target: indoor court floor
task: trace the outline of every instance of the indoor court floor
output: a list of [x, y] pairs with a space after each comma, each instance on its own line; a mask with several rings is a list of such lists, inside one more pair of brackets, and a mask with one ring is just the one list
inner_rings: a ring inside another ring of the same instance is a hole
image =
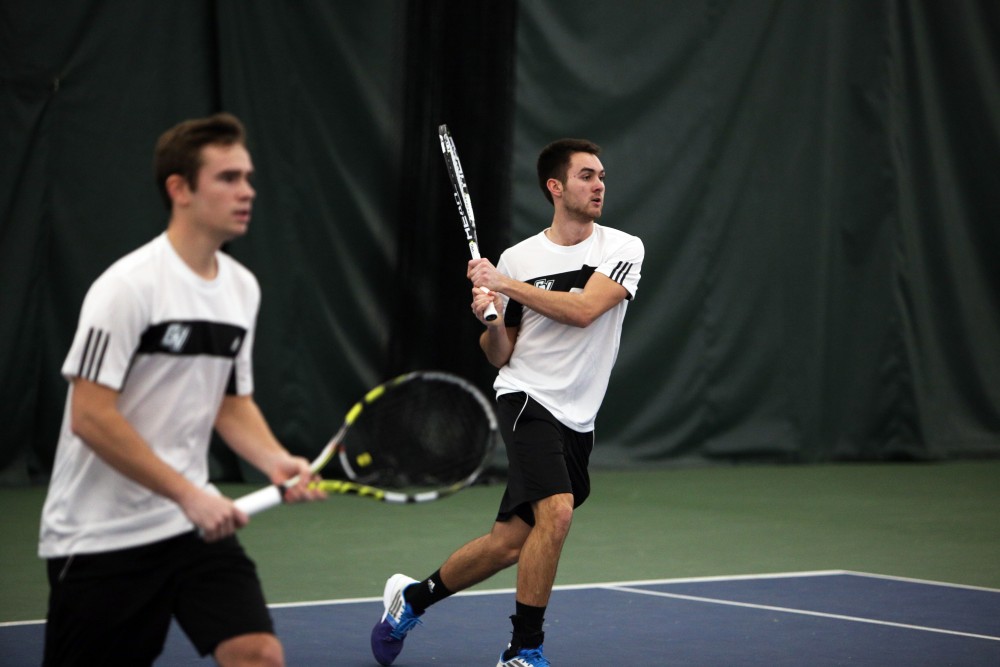
[[[804, 466], [729, 466], [593, 472], [594, 495], [576, 514], [546, 618], [546, 656], [559, 667], [618, 666], [772, 667], [869, 666], [985, 667], [1000, 665], [1000, 483], [1000, 460], [945, 463], [853, 464]], [[337, 498], [321, 504], [280, 508], [257, 516], [240, 536], [259, 568], [290, 665], [374, 665], [368, 645], [370, 628], [380, 615], [383, 581], [396, 571], [420, 578], [430, 574], [456, 546], [488, 529], [503, 487], [482, 484], [435, 504], [395, 507], [356, 498]], [[38, 516], [45, 488], [0, 488], [4, 526], [0, 546], [0, 666], [40, 665], [46, 590], [43, 564], [35, 556]], [[434, 606], [408, 640], [398, 666], [493, 665], [509, 637], [514, 572], [510, 569], [481, 586]], [[184, 636], [174, 628], [157, 666], [212, 664], [198, 658]], [[230, 485], [222, 490], [233, 497], [249, 490], [248, 485]]]
[[[816, 667], [850, 665], [877, 667], [953, 667], [1000, 665], [1000, 590], [834, 571], [741, 577], [611, 583], [561, 587], [554, 593], [547, 624], [546, 654], [555, 664], [571, 666], [608, 665], [638, 667], [740, 665], [748, 667]], [[492, 591], [487, 593], [459, 595], [429, 611], [411, 635], [396, 665], [412, 667], [442, 665], [493, 665], [504, 643], [512, 591]], [[368, 645], [368, 632], [382, 611], [379, 598], [280, 605], [272, 609], [289, 665], [339, 665], [357, 667], [374, 665]], [[41, 664], [42, 624], [30, 623], [0, 627], [0, 652], [7, 667], [25, 667]], [[157, 666], [178, 667], [202, 662], [175, 625]]]

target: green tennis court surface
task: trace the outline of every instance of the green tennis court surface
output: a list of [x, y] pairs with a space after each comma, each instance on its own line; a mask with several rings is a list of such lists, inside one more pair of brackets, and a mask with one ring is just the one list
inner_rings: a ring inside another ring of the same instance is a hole
[[[547, 650], [556, 661], [560, 643], [583, 641], [601, 635], [602, 619], [579, 615], [571, 585], [820, 571], [852, 571], [991, 589], [1000, 589], [1000, 532], [995, 529], [1000, 512], [1000, 461], [930, 464], [865, 464], [779, 467], [760, 466], [654, 470], [639, 472], [595, 471], [593, 496], [576, 515], [557, 581], [560, 588], [549, 613]], [[488, 529], [501, 491], [500, 486], [477, 486], [453, 498], [423, 506], [391, 507], [361, 499], [339, 498], [320, 505], [281, 508], [258, 516], [240, 536], [259, 566], [271, 603], [356, 599], [368, 601], [346, 614], [366, 632], [379, 612], [377, 601], [386, 577], [398, 570], [419, 578], [431, 573], [458, 544]], [[0, 622], [37, 621], [44, 617], [46, 588], [42, 563], [35, 556], [36, 525], [45, 489], [0, 489], [4, 528], [0, 548]], [[705, 621], [708, 627], [721, 623], [737, 634], [749, 611], [736, 606], [596, 588], [601, 596], [594, 604], [616, 618], [655, 597], [656, 611], [679, 623], [704, 603], [718, 615], [739, 614], [739, 621]], [[514, 606], [510, 593], [448, 601], [432, 612], [465, 614], [467, 604], [477, 605], [475, 639], [491, 659], [509, 633], [507, 618]], [[903, 628], [846, 621], [844, 626], [802, 614], [757, 610], [775, 615], [763, 627], [787, 626], [810, 637], [824, 636], [843, 626], [854, 632], [898, 633]], [[706, 650], [717, 640], [712, 633], [697, 640], [657, 629], [657, 649]], [[359, 639], [333, 628], [309, 639], [332, 649]], [[513, 569], [474, 591], [484, 593], [513, 587]], [[5, 637], [12, 628], [40, 634], [41, 624], [0, 629]], [[951, 635], [927, 631], [930, 642], [952, 642]], [[848, 610], [843, 616], [884, 619], [884, 615]], [[794, 603], [764, 599], [753, 604], [798, 608]], [[0, 663], [9, 664], [9, 643], [0, 643]], [[223, 489], [233, 497], [251, 488], [236, 484]], [[285, 624], [275, 610], [286, 647], [292, 643]], [[857, 590], [858, 605], [881, 593]], [[619, 644], [618, 629], [605, 636], [601, 644]], [[764, 635], [780, 645], [788, 641], [784, 634]], [[939, 627], [934, 619], [912, 625]], [[709, 597], [702, 590], [691, 597]], [[987, 630], [970, 634], [997, 635]]]
[[[954, 666], [1000, 665], [1000, 591], [846, 572], [819, 572], [763, 576], [610, 583], [557, 588], [548, 611], [546, 652], [554, 664], [579, 666], [594, 665], [739, 665], [747, 667], [783, 667], [854, 665], [875, 667]], [[459, 595], [427, 612], [423, 624], [412, 631], [397, 665], [491, 665], [503, 646], [511, 590]], [[371, 599], [280, 605], [272, 609], [289, 665], [372, 665], [367, 634], [381, 612], [381, 600]], [[38, 665], [41, 656], [42, 624], [36, 623], [0, 627], [0, 653], [9, 667]], [[175, 624], [157, 666], [178, 667], [200, 660]]]

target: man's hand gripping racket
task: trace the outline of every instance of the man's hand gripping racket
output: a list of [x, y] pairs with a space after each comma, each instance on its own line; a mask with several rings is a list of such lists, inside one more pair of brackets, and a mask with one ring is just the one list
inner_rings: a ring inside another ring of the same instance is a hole
[[[330, 494], [349, 494], [389, 503], [422, 503], [449, 496], [473, 484], [488, 462], [497, 443], [497, 425], [492, 406], [479, 390], [462, 378], [444, 372], [424, 371], [401, 375], [372, 389], [349, 410], [341, 427], [310, 466], [311, 472], [317, 475], [336, 457], [340, 465], [340, 478], [324, 479], [313, 484]], [[297, 483], [297, 477], [282, 484], [269, 486], [236, 499], [235, 505], [247, 514], [252, 515], [281, 504], [286, 491]]]
[[[441, 124], [439, 128], [439, 136], [441, 148], [453, 188], [455, 203], [464, 228], [472, 259], [480, 259], [480, 255], [475, 220], [468, 188], [454, 142], [446, 124]], [[498, 315], [495, 305], [491, 303], [485, 310], [484, 319], [491, 322], [496, 319]], [[487, 287], [481, 285], [480, 289], [485, 293], [491, 293]]]

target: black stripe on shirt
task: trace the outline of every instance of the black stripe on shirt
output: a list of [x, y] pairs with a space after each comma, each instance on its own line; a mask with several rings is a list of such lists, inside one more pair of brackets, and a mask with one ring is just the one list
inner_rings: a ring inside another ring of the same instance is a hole
[[227, 384], [226, 390], [226, 394], [229, 395], [234, 396], [238, 394], [238, 388], [236, 376], [236, 365], [237, 364], [233, 363]]
[[102, 330], [92, 327], [88, 331], [87, 338], [82, 352], [77, 376], [92, 381], [96, 381], [99, 375], [110, 338], [110, 334]]
[[98, 354], [97, 354], [94, 378], [96, 380], [102, 367], [104, 358], [110, 341], [110, 333], [105, 333], [103, 337]]
[[[597, 268], [583, 264], [580, 269], [571, 271], [532, 278], [523, 282], [545, 290], [568, 292], [575, 288], [583, 289]], [[523, 313], [523, 305], [512, 299], [507, 304], [504, 318], [506, 326], [519, 326]], [[619, 261], [615, 268], [610, 273], [610, 278], [620, 284], [624, 283], [633, 265], [632, 262]], [[632, 299], [630, 292], [626, 298]]]
[[[579, 269], [560, 273], [534, 277], [523, 282], [547, 291], [568, 292], [575, 288], [583, 289], [597, 268], [583, 264]], [[523, 313], [523, 305], [511, 298], [506, 306], [504, 320], [506, 326], [516, 326], [520, 324]]]
[[623, 284], [627, 277], [634, 263], [620, 261], [610, 275], [611, 279], [620, 284]]
[[228, 358], [235, 358], [240, 350], [246, 335], [246, 329], [234, 325], [215, 322], [193, 320], [195, 321], [171, 321], [159, 323], [151, 326], [142, 334], [137, 352], [141, 354], [163, 354], [185, 356], [207, 355]]
[[82, 352], [80, 358], [80, 365], [77, 374], [78, 377], [84, 377], [85, 367], [94, 333], [94, 329], [90, 328], [88, 331], [87, 338]]
[[597, 268], [583, 264], [579, 269], [555, 274], [535, 277], [524, 281], [528, 284], [551, 291], [568, 292], [575, 288], [583, 289], [588, 281]]

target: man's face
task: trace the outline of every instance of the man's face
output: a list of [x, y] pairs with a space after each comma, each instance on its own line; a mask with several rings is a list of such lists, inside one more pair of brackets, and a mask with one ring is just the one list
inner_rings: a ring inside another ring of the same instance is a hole
[[197, 177], [197, 187], [190, 192], [190, 217], [201, 229], [225, 242], [245, 234], [248, 228], [255, 191], [251, 184], [253, 165], [247, 149], [239, 144], [227, 145], [207, 145], [202, 148], [202, 164]]
[[605, 171], [601, 162], [597, 156], [586, 152], [579, 152], [572, 155], [568, 169], [563, 194], [563, 204], [567, 212], [587, 221], [595, 220], [601, 217], [604, 202], [605, 186], [604, 182]]

